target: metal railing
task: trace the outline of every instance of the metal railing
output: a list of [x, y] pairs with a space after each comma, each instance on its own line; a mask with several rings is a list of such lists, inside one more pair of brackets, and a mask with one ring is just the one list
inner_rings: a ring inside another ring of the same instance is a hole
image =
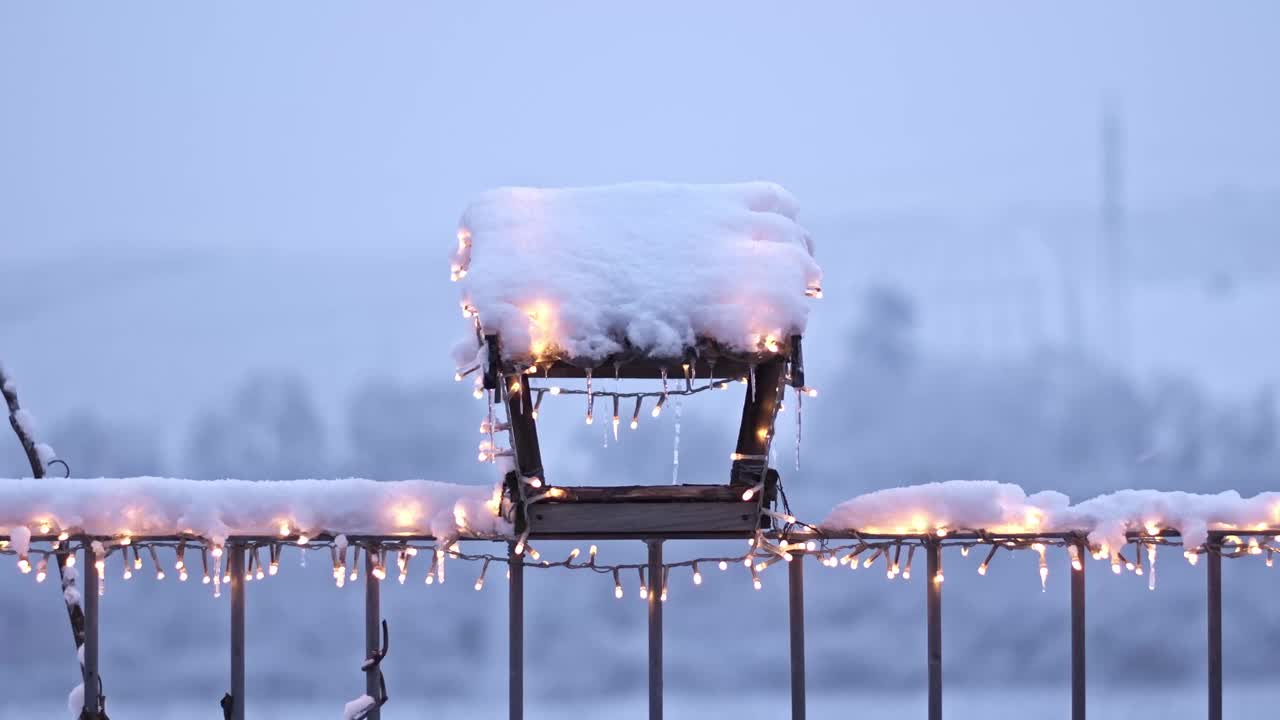
[[[788, 562], [791, 717], [796, 720], [806, 718], [804, 572], [802, 557], [820, 555], [834, 563], [830, 542], [857, 541], [852, 561], [857, 564], [860, 551], [879, 549], [888, 564], [888, 549], [914, 545], [926, 554], [926, 611], [927, 719], [942, 719], [942, 549], [956, 545], [1023, 548], [1046, 544], [1075, 547], [1072, 557], [1081, 559], [1070, 572], [1070, 672], [1072, 720], [1086, 719], [1086, 618], [1085, 589], [1088, 547], [1082, 533], [1004, 534], [981, 533], [907, 534], [824, 533], [808, 531], [769, 534], [780, 542], [815, 543], [806, 550], [795, 550], [796, 561]], [[1205, 544], [1191, 552], [1205, 556], [1207, 600], [1207, 719], [1223, 720], [1222, 558], [1256, 554], [1238, 538], [1280, 537], [1280, 529], [1211, 531]], [[434, 540], [431, 536], [365, 535], [350, 537], [351, 546], [366, 548], [364, 569], [365, 597], [366, 693], [377, 703], [362, 717], [377, 720], [387, 694], [376, 667], [387, 650], [380, 604], [380, 582], [375, 558], [385, 557], [385, 550], [408, 547], [409, 542]], [[246, 558], [264, 544], [279, 544], [280, 538], [231, 536], [224, 543], [230, 587], [230, 697], [223, 700], [227, 719], [246, 720], [245, 683]], [[85, 636], [83, 659], [84, 703], [82, 718], [97, 720], [102, 709], [99, 652], [100, 605], [98, 588], [103, 557], [92, 545], [112, 541], [110, 537], [74, 537], [61, 548], [82, 553]], [[524, 568], [528, 563], [514, 541], [506, 541], [509, 570], [509, 720], [524, 719]], [[648, 632], [648, 696], [650, 720], [663, 718], [663, 603], [656, 584], [664, 575], [663, 546], [672, 537], [646, 537], [648, 573], [654, 586], [647, 596]], [[1128, 540], [1139, 545], [1180, 545], [1178, 532], [1164, 531], [1156, 535], [1129, 533]], [[134, 545], [200, 540], [196, 538], [132, 536]], [[329, 535], [312, 539], [319, 543], [333, 541]], [[496, 541], [492, 538], [469, 538], [466, 542]], [[35, 537], [34, 542], [56, 542], [50, 537]], [[706, 538], [725, 539], [727, 534], [709, 534]]]

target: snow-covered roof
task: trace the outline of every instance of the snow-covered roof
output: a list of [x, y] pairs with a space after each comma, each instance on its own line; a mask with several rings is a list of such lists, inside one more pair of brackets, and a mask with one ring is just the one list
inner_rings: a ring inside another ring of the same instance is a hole
[[0, 479], [0, 535], [12, 534], [17, 527], [44, 533], [67, 531], [99, 536], [188, 534], [219, 541], [233, 535], [276, 535], [286, 528], [291, 534], [418, 535], [441, 538], [476, 537], [510, 534], [510, 524], [498, 516], [500, 496], [496, 487], [458, 485], [422, 480], [384, 482], [362, 479], [266, 481], [219, 480], [211, 481], [149, 477], [121, 479]]
[[[452, 277], [461, 283], [463, 315], [474, 317], [482, 334], [499, 334], [505, 358], [522, 364], [561, 358], [588, 365], [622, 353], [679, 359], [686, 349], [708, 341], [727, 353], [762, 354], [805, 330], [809, 296], [820, 295], [821, 274], [808, 233], [797, 223], [797, 201], [779, 185], [763, 182], [720, 185], [685, 185], [642, 183], [590, 188], [551, 189], [512, 187], [487, 191], [474, 199], [463, 214], [451, 266]], [[474, 358], [478, 343], [472, 328], [454, 353], [460, 366]]]
[[1235, 490], [1212, 495], [1150, 490], [1125, 490], [1092, 498], [1074, 505], [1061, 493], [1049, 491], [1028, 495], [1018, 485], [985, 481], [952, 481], [886, 489], [858, 496], [839, 504], [821, 524], [822, 529], [896, 534], [975, 530], [999, 533], [1087, 533], [1090, 545], [1124, 546], [1126, 532], [1179, 531], [1184, 546], [1194, 548], [1204, 544], [1209, 531], [1256, 531], [1280, 528], [1280, 493], [1270, 492], [1243, 499]]

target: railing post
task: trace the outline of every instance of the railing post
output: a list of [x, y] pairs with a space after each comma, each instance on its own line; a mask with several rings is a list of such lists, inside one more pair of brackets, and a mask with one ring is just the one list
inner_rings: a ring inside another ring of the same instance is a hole
[[664, 579], [663, 575], [662, 540], [648, 540], [648, 573], [649, 577], [648, 604], [648, 677], [649, 699], [649, 720], [663, 720], [663, 653], [662, 608], [661, 597]]
[[523, 557], [515, 552], [516, 543], [509, 543], [509, 716], [510, 720], [523, 720], [523, 663], [524, 659], [523, 638]]
[[1079, 561], [1079, 569], [1073, 567], [1071, 571], [1071, 648], [1072, 720], [1086, 720], [1086, 606], [1085, 565], [1084, 560], [1087, 556], [1087, 547], [1075, 540], [1071, 540], [1076, 544]]
[[1206, 544], [1207, 556], [1207, 592], [1208, 688], [1208, 720], [1223, 720], [1222, 593], [1220, 540], [1211, 536]]
[[805, 720], [806, 714], [804, 612], [803, 572], [805, 556], [802, 552], [793, 552], [794, 560], [788, 564], [789, 589], [791, 685], [792, 720]]
[[[365, 551], [365, 659], [373, 659], [381, 648], [380, 641], [380, 582], [373, 572], [379, 566], [382, 549], [379, 545], [371, 545]], [[376, 701], [381, 700], [380, 693], [379, 672], [366, 672], [366, 694]], [[367, 713], [366, 720], [381, 720], [380, 708], [376, 705]]]
[[99, 597], [98, 593], [99, 575], [96, 563], [96, 557], [90, 542], [86, 541], [82, 566], [84, 570], [84, 577], [82, 597], [84, 601], [83, 611], [85, 616], [84, 629], [85, 635], [83, 649], [83, 678], [84, 688], [82, 712], [88, 717], [97, 718], [99, 709], [98, 705], [100, 684], [99, 675]]
[[229, 559], [231, 616], [230, 620], [231, 638], [231, 683], [232, 709], [231, 720], [244, 720], [245, 716], [245, 569], [244, 561], [246, 549], [239, 543], [233, 542], [227, 544], [227, 551], [231, 553]]
[[931, 539], [926, 541], [927, 561], [927, 577], [925, 582], [927, 594], [927, 648], [928, 670], [928, 720], [941, 720], [942, 716], [941, 595], [942, 585], [940, 572], [941, 568], [940, 556], [941, 548], [940, 542]]

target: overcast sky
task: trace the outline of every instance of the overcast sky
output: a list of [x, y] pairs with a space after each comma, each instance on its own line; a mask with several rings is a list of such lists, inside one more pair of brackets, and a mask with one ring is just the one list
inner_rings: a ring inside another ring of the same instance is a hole
[[640, 179], [708, 181], [768, 178], [796, 192], [809, 217], [906, 208], [985, 213], [1016, 207], [1087, 206], [1095, 195], [1097, 118], [1103, 97], [1122, 99], [1132, 137], [1132, 192], [1138, 204], [1159, 204], [1228, 187], [1275, 192], [1280, 184], [1280, 102], [1274, 80], [1280, 61], [1280, 5], [1273, 2], [963, 2], [910, 7], [890, 2], [645, 2], [641, 3], [307, 2], [154, 3], [7, 3], [0, 14], [0, 258], [131, 247], [405, 248], [447, 238], [467, 195], [496, 184], [585, 184]]

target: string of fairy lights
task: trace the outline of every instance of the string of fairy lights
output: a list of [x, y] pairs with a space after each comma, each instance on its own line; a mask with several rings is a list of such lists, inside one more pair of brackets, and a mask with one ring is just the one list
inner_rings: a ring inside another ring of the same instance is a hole
[[[1155, 567], [1159, 547], [1182, 545], [1179, 537], [1165, 532], [1132, 534], [1126, 547], [1088, 546], [1082, 535], [1060, 533], [1040, 535], [1002, 535], [983, 533], [943, 534], [833, 538], [812, 531], [772, 533], [761, 530], [747, 540], [748, 548], [741, 554], [701, 556], [662, 564], [661, 578], [650, 577], [648, 562], [602, 563], [598, 546], [575, 547], [560, 559], [547, 558], [524, 537], [515, 540], [513, 554], [463, 552], [457, 540], [446, 542], [384, 538], [349, 541], [342, 535], [312, 538], [298, 534], [277, 539], [258, 538], [217, 542], [193, 536], [161, 539], [127, 536], [87, 539], [63, 533], [55, 540], [38, 539], [19, 551], [10, 540], [0, 540], [0, 555], [17, 556], [17, 570], [41, 583], [48, 577], [49, 564], [59, 552], [66, 553], [66, 566], [75, 566], [78, 551], [89, 550], [98, 569], [99, 594], [105, 594], [112, 565], [118, 565], [121, 581], [148, 574], [161, 581], [173, 574], [182, 583], [196, 575], [218, 597], [231, 578], [230, 549], [244, 551], [244, 581], [254, 582], [278, 575], [285, 549], [300, 549], [304, 568], [307, 554], [327, 551], [335, 587], [341, 588], [360, 579], [363, 565], [371, 566], [373, 579], [382, 582], [394, 573], [399, 584], [406, 584], [414, 567], [425, 567], [422, 582], [427, 585], [445, 584], [447, 563], [462, 562], [480, 566], [469, 581], [476, 592], [485, 589], [491, 565], [509, 566], [517, 562], [526, 568], [593, 572], [609, 579], [613, 596], [622, 600], [632, 582], [643, 600], [655, 591], [665, 603], [672, 575], [687, 570], [693, 587], [703, 585], [703, 569], [743, 567], [755, 591], [763, 588], [763, 574], [773, 566], [812, 558], [825, 567], [869, 571], [878, 565], [888, 580], [911, 580], [915, 558], [922, 548], [935, 543], [941, 550], [956, 549], [967, 559], [975, 548], [983, 551], [975, 572], [984, 577], [1002, 553], [1029, 551], [1038, 554], [1038, 573], [1042, 591], [1046, 589], [1050, 571], [1048, 549], [1064, 548], [1072, 571], [1083, 571], [1086, 557], [1109, 562], [1112, 573], [1147, 576], [1149, 588], [1155, 590]], [[1202, 554], [1214, 553], [1226, 558], [1264, 556], [1266, 567], [1273, 567], [1275, 554], [1280, 551], [1280, 529], [1233, 532], [1196, 548], [1184, 548], [1183, 555], [1194, 566]], [[940, 584], [945, 580], [941, 551], [937, 571], [930, 581]]]
[[[665, 369], [661, 370], [661, 389], [650, 391], [613, 391], [596, 388], [593, 370], [585, 370], [585, 388], [566, 387], [556, 384], [540, 387], [534, 385], [536, 366], [532, 366], [504, 381], [504, 389], [523, 403], [532, 395], [531, 416], [538, 419], [545, 396], [586, 396], [584, 423], [590, 425], [594, 423], [596, 398], [606, 398], [612, 401], [611, 420], [616, 441], [622, 418], [622, 400], [633, 400], [629, 424], [631, 431], [638, 428], [646, 400], [657, 400], [649, 410], [650, 417], [659, 418], [671, 396], [686, 397], [713, 390], [728, 390], [734, 382], [747, 386], [754, 394], [755, 388], [754, 366], [750, 367], [748, 374], [737, 378], [714, 377], [714, 366], [711, 367], [712, 375], [704, 379], [697, 378], [689, 363], [682, 365], [684, 370], [683, 387], [673, 387]], [[805, 386], [797, 389], [797, 403], [802, 402], [802, 397], [817, 397], [817, 389]], [[482, 379], [479, 375], [474, 382], [473, 396], [480, 400], [486, 396]], [[478, 364], [455, 373], [455, 380], [460, 381], [480, 368]], [[492, 420], [486, 420], [481, 427], [481, 433], [488, 433]], [[480, 461], [491, 461], [496, 455], [486, 452]], [[785, 411], [785, 399], [781, 399], [778, 412]], [[496, 430], [506, 429], [506, 425], [500, 423]]]

